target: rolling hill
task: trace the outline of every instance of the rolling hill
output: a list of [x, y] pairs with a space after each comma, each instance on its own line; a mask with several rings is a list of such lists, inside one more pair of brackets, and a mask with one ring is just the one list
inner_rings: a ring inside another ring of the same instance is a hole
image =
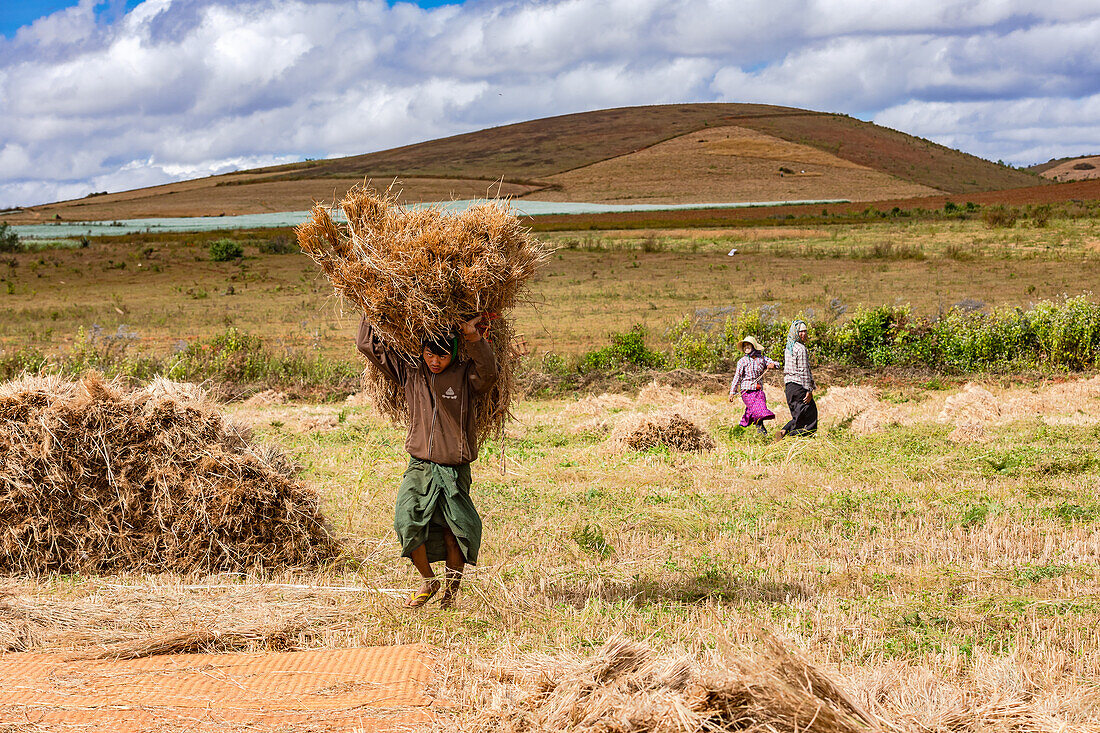
[[1088, 180], [1100, 178], [1100, 156], [1079, 156], [1079, 157], [1056, 159], [1030, 167], [1030, 171], [1050, 180], [1059, 182]]
[[621, 108], [559, 116], [504, 126], [362, 155], [290, 164], [34, 207], [2, 217], [7, 221], [89, 220], [254, 213], [306, 209], [316, 200], [337, 200], [350, 186], [367, 178], [384, 185], [397, 178], [406, 202], [505, 195], [548, 200], [645, 203], [685, 203], [843, 198], [861, 202], [1020, 188], [1045, 182], [1038, 175], [1000, 165], [906, 134], [841, 115], [759, 104], [688, 104]]

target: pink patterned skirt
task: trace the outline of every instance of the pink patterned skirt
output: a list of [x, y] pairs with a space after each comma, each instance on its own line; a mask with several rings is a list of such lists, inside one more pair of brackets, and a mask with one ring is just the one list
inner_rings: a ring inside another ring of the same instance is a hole
[[746, 407], [744, 414], [739, 422], [742, 427], [747, 427], [761, 420], [775, 419], [775, 414], [768, 409], [764, 389], [757, 389], [759, 390], [741, 391], [741, 397]]

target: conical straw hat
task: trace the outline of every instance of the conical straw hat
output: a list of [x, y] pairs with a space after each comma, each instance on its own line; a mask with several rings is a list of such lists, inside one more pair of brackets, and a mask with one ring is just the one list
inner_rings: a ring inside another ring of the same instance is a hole
[[757, 341], [754, 337], [750, 335], [743, 338], [738, 344], [738, 349], [742, 348], [746, 344], [750, 344], [755, 350], [763, 351], [763, 348]]

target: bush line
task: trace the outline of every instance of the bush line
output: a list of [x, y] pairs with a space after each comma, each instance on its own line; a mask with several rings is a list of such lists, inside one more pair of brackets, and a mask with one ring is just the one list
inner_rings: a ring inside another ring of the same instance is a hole
[[[809, 319], [811, 352], [815, 363], [862, 367], [916, 366], [947, 374], [1026, 371], [1084, 371], [1100, 368], [1100, 305], [1082, 295], [1058, 301], [1042, 301], [1027, 308], [1004, 308], [986, 312], [959, 307], [934, 317], [914, 317], [908, 307], [886, 306], [859, 310], [843, 323]], [[80, 331], [75, 347], [66, 355], [48, 355], [31, 346], [0, 355], [0, 379], [9, 380], [25, 373], [58, 373], [73, 377], [93, 368], [110, 377], [123, 376], [144, 381], [160, 375], [171, 380], [218, 384], [240, 394], [252, 387], [279, 388], [301, 395], [333, 400], [359, 390], [362, 364], [353, 358], [345, 360], [299, 351], [271, 349], [259, 337], [230, 328], [208, 340], [184, 346], [170, 356], [136, 352], [131, 334], [104, 335]], [[641, 325], [610, 336], [608, 345], [571, 358], [548, 352], [538, 359], [524, 359], [520, 379], [531, 384], [548, 382], [566, 390], [575, 376], [611, 375], [650, 370], [684, 368], [708, 372], [730, 372], [740, 355], [736, 344], [748, 334], [765, 344], [768, 355], [781, 361], [790, 321], [777, 318], [772, 306], [755, 309], [744, 308], [720, 322], [686, 315], [665, 332], [666, 348], [652, 348], [646, 345], [646, 329]]]
[[[959, 306], [935, 317], [914, 317], [908, 306], [883, 306], [858, 311], [841, 324], [805, 318], [810, 328], [811, 353], [817, 363], [862, 367], [919, 366], [946, 373], [1002, 372], [1037, 369], [1042, 370], [1082, 371], [1100, 367], [1100, 306], [1083, 295], [1058, 301], [1042, 301], [1027, 308], [1001, 308], [988, 313]], [[572, 369], [580, 373], [668, 368], [686, 368], [711, 372], [729, 372], [741, 354], [736, 346], [743, 337], [751, 334], [765, 344], [768, 355], [782, 361], [790, 320], [778, 320], [768, 306], [756, 310], [744, 309], [720, 323], [686, 316], [667, 331], [668, 349], [662, 353], [646, 347], [644, 327], [636, 326], [628, 332], [612, 334], [609, 346], [585, 353], [571, 366], [567, 360], [550, 355], [542, 360], [547, 371], [560, 373]]]

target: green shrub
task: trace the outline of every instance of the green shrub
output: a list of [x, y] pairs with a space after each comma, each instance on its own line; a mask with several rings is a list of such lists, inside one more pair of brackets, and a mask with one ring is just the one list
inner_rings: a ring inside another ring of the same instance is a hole
[[1037, 360], [1052, 367], [1075, 369], [1084, 369], [1100, 366], [1100, 304], [1094, 303], [1083, 296], [1076, 296], [1060, 304], [1049, 301], [1038, 302], [1027, 314], [1029, 335], [1033, 340]]
[[1053, 210], [1050, 204], [1041, 204], [1033, 207], [1029, 207], [1028, 215], [1035, 227], [1042, 228], [1047, 226], [1053, 214]]
[[258, 251], [263, 254], [272, 254], [276, 255], [291, 254], [298, 251], [298, 247], [296, 243], [290, 236], [283, 234], [279, 234], [270, 239], [257, 242], [256, 246]]
[[1100, 304], [1091, 302], [1083, 295], [1059, 302], [1043, 301], [1029, 309], [1005, 308], [989, 313], [958, 307], [935, 319], [912, 319], [907, 308], [886, 307], [858, 311], [850, 320], [834, 328], [811, 324], [811, 347], [819, 361], [870, 367], [893, 365], [924, 365], [952, 372], [994, 371], [1018, 368], [1045, 368], [1083, 370], [1100, 366]]
[[725, 350], [722, 343], [717, 341], [705, 333], [683, 330], [671, 344], [671, 351], [670, 360], [672, 366], [698, 370], [714, 370], [725, 354]]
[[581, 371], [606, 371], [632, 369], [661, 368], [665, 363], [665, 355], [651, 350], [645, 345], [645, 329], [639, 323], [626, 332], [610, 334], [610, 345], [601, 349], [589, 352], [581, 357], [579, 365]]
[[239, 259], [243, 257], [243, 250], [240, 244], [230, 239], [220, 239], [214, 241], [209, 245], [209, 249], [211, 260], [218, 262], [224, 262]]
[[123, 332], [105, 336], [95, 329], [91, 334], [81, 329], [71, 352], [61, 357], [48, 357], [30, 347], [10, 354], [0, 354], [0, 380], [12, 379], [23, 373], [57, 372], [69, 376], [76, 376], [88, 369], [97, 369], [109, 377], [124, 376], [144, 380], [160, 375], [177, 381], [206, 382], [229, 385], [261, 384], [272, 387], [299, 387], [326, 394], [345, 394], [357, 387], [360, 367], [357, 363], [328, 359], [320, 355], [303, 352], [279, 352], [268, 349], [259, 337], [230, 328], [208, 340], [189, 345], [182, 344], [176, 353], [164, 356], [139, 352], [135, 347], [139, 340], [136, 335]]
[[7, 222], [0, 222], [0, 252], [15, 252], [21, 250], [20, 239]]
[[1013, 208], [1002, 204], [989, 207], [983, 210], [981, 216], [983, 221], [988, 228], [1011, 228], [1015, 226], [1018, 216], [1018, 212]]

